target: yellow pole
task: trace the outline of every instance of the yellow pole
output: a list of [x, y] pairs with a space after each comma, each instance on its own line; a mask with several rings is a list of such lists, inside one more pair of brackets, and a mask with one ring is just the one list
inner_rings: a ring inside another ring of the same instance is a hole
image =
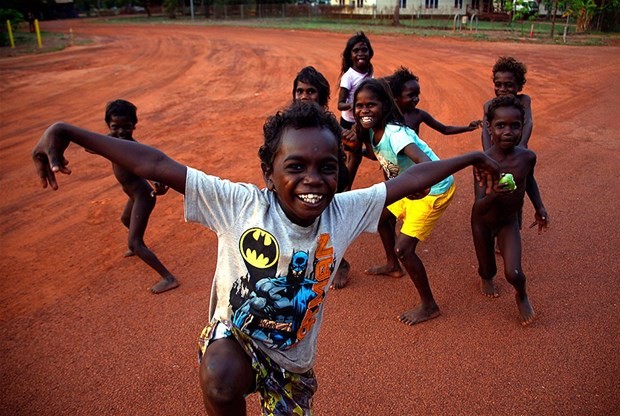
[[15, 48], [14, 38], [13, 37], [11, 24], [9, 19], [6, 20], [7, 25], [8, 33], [10, 41], [11, 48]]
[[38, 45], [39, 48], [42, 48], [42, 43], [40, 31], [39, 26], [38, 19], [34, 19], [36, 20], [34, 21], [36, 33]]

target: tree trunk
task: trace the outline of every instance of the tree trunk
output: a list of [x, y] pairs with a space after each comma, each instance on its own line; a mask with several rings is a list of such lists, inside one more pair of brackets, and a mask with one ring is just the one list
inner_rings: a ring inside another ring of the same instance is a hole
[[400, 24], [399, 16], [400, 14], [400, 0], [395, 0], [396, 2], [393, 15], [393, 25], [395, 26], [399, 26]]
[[554, 35], [555, 23], [558, 6], [558, 0], [554, 0], [553, 8], [553, 12], [551, 18], [551, 37], [553, 40]]

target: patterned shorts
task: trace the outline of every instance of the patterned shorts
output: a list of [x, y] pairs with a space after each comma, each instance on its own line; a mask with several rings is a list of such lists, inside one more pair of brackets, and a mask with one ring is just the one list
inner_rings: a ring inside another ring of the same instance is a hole
[[256, 390], [261, 396], [262, 415], [277, 416], [292, 415], [307, 416], [312, 415], [312, 398], [318, 387], [314, 373], [312, 369], [302, 374], [289, 372], [280, 366], [258, 348], [252, 339], [228, 322], [226, 321], [209, 323], [202, 331], [199, 338], [199, 361], [201, 361], [210, 342], [220, 338], [231, 337], [235, 338], [246, 353], [251, 359], [251, 364], [256, 374]]

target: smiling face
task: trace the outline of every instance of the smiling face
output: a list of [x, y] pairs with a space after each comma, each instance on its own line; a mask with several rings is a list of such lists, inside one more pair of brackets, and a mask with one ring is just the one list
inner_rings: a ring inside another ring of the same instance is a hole
[[370, 50], [368, 46], [365, 42], [357, 42], [351, 50], [351, 54], [352, 66], [357, 72], [363, 73], [367, 72], [369, 68], [370, 58]]
[[355, 116], [363, 128], [368, 129], [373, 129], [377, 134], [377, 130], [383, 128], [382, 121], [384, 114], [383, 104], [377, 96], [377, 95], [368, 89], [358, 90], [355, 100]]
[[420, 88], [418, 81], [414, 80], [408, 80], [405, 84], [401, 93], [398, 97], [395, 98], [396, 103], [401, 111], [405, 113], [409, 112], [415, 109], [419, 102]]
[[493, 143], [501, 149], [509, 152], [517, 146], [521, 139], [523, 123], [522, 119], [523, 117], [522, 113], [518, 108], [512, 107], [498, 107], [494, 112], [494, 116], [488, 128]]
[[133, 121], [128, 117], [122, 116], [116, 116], [112, 115], [108, 123], [108, 127], [110, 131], [109, 135], [116, 138], [128, 140], [132, 139], [133, 132], [135, 129], [135, 125]]
[[326, 128], [311, 127], [298, 129], [288, 128], [282, 133], [281, 142], [270, 167], [263, 163], [262, 168], [267, 185], [270, 190], [274, 191], [282, 209], [291, 222], [304, 227], [312, 225], [330, 203], [337, 189], [338, 177], [338, 140], [330, 130]]
[[513, 73], [509, 72], [500, 72], [495, 73], [493, 78], [495, 95], [499, 97], [499, 96], [512, 95], [516, 95], [521, 89], [516, 80], [516, 78]]

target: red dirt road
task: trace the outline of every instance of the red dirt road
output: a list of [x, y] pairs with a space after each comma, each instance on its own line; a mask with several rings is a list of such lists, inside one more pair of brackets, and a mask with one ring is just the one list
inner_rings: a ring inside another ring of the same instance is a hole
[[[202, 227], [183, 223], [182, 197], [173, 192], [159, 199], [147, 231], [146, 242], [182, 283], [177, 290], [156, 296], [145, 291], [158, 277], [137, 258], [124, 259], [126, 232], [118, 219], [125, 199], [108, 162], [73, 145], [67, 152], [74, 174], [60, 179], [60, 191], [41, 190], [28, 154], [46, 126], [59, 119], [104, 133], [103, 111], [106, 101], [121, 97], [138, 104], [137, 139], [160, 148], [181, 162], [230, 179], [261, 184], [257, 153], [265, 117], [289, 102], [292, 79], [301, 66], [314, 65], [336, 86], [341, 53], [348, 34], [186, 26], [107, 26], [78, 21], [42, 22], [43, 30], [61, 30], [95, 38], [97, 43], [56, 53], [0, 59], [1, 250], [2, 288], [0, 295], [0, 415], [204, 415], [199, 386], [195, 339], [207, 320], [208, 300], [216, 253], [215, 235]], [[530, 144], [538, 154], [537, 180], [552, 222], [544, 236], [524, 228], [524, 267], [537, 319], [528, 329], [519, 326], [512, 288], [498, 275], [501, 298], [491, 300], [479, 295], [475, 256], [469, 228], [469, 213], [473, 197], [470, 171], [457, 173], [458, 194], [429, 241], [419, 247], [443, 315], [439, 319], [410, 328], [398, 322], [395, 316], [418, 301], [411, 280], [368, 277], [361, 271], [383, 260], [378, 235], [363, 235], [346, 254], [353, 267], [351, 283], [345, 290], [331, 292], [319, 345], [317, 415], [620, 415], [619, 231], [620, 103], [620, 48], [473, 42], [434, 38], [377, 36], [370, 33], [377, 77], [405, 64], [421, 77], [421, 107], [448, 124], [465, 124], [480, 117], [482, 103], [492, 96], [491, 68], [498, 55], [510, 54], [527, 63], [529, 70], [525, 92], [533, 96], [534, 132]], [[423, 126], [421, 135], [442, 158], [480, 148], [479, 131], [446, 138]], [[365, 160], [356, 186], [366, 186], [381, 178], [378, 168]], [[526, 225], [534, 215], [528, 202], [524, 211]], [[255, 396], [249, 403], [250, 414], [259, 414]]]

